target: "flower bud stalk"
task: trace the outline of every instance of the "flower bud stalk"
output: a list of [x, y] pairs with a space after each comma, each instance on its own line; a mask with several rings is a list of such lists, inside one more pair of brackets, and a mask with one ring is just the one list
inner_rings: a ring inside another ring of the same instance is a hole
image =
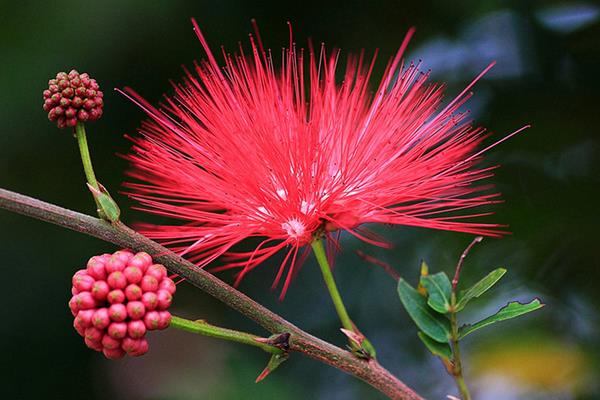
[[273, 345], [271, 345], [261, 340], [262, 338], [256, 336], [248, 333], [224, 328], [212, 325], [203, 320], [192, 321], [173, 315], [169, 326], [175, 328], [197, 334], [237, 342], [257, 347], [269, 353], [279, 355], [283, 354], [285, 351]]

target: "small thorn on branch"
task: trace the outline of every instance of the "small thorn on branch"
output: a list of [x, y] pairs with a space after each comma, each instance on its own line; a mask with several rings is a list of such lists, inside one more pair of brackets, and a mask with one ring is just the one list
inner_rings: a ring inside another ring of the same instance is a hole
[[347, 336], [350, 342], [355, 345], [359, 348], [362, 347], [365, 338], [362, 334], [355, 332], [342, 328], [340, 328], [343, 334]]
[[268, 364], [255, 380], [255, 383], [258, 383], [265, 379], [269, 374], [277, 368], [284, 362], [288, 359], [289, 356], [288, 353], [284, 353], [280, 354], [273, 354], [269, 360]]

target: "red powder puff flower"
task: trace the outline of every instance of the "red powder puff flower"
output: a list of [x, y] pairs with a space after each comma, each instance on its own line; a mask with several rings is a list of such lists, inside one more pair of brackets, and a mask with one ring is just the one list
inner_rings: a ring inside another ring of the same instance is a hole
[[[501, 236], [500, 225], [472, 221], [486, 213], [471, 211], [476, 207], [497, 202], [498, 194], [489, 194], [489, 185], [477, 184], [492, 175], [491, 168], [476, 167], [486, 149], [477, 150], [486, 135], [484, 128], [474, 127], [459, 108], [470, 96], [469, 89], [491, 66], [484, 71], [455, 99], [442, 107], [443, 85], [427, 83], [428, 74], [419, 71], [419, 65], [403, 65], [402, 56], [414, 30], [409, 31], [395, 57], [389, 62], [377, 90], [373, 93], [369, 88], [375, 57], [369, 63], [363, 55], [349, 56], [342, 83], [335, 80], [339, 51], [327, 56], [323, 46], [318, 54], [309, 46], [308, 57], [290, 41], [290, 48], [283, 50], [281, 66], [275, 67], [270, 50], [265, 51], [257, 31], [256, 40], [251, 36], [252, 53], [232, 55], [224, 52], [225, 68], [220, 67], [195, 21], [196, 33], [209, 59], [196, 64], [194, 73], [186, 70], [184, 84], [174, 84], [175, 94], [158, 110], [128, 87], [123, 93], [145, 110], [151, 119], [143, 123], [129, 159], [134, 166], [129, 175], [140, 182], [126, 184], [143, 210], [182, 221], [183, 225], [146, 225], [143, 233], [168, 245], [203, 267], [223, 255], [223, 265], [214, 270], [239, 268], [238, 280], [259, 264], [283, 249], [287, 250], [274, 284], [278, 284], [288, 266], [283, 292], [287, 289], [297, 262], [299, 249], [317, 237], [335, 230], [344, 230], [368, 242], [379, 244], [359, 226], [368, 222], [415, 226], [493, 236]], [[250, 237], [263, 238], [252, 252], [233, 252], [231, 247]]]

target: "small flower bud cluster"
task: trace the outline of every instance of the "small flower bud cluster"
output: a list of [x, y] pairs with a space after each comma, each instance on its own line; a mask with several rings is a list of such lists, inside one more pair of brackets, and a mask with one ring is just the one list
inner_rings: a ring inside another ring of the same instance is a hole
[[71, 70], [68, 74], [64, 72], [59, 72], [54, 79], [48, 80], [49, 88], [43, 92], [44, 103], [43, 106], [44, 111], [48, 112], [48, 117], [50, 121], [56, 122], [59, 128], [74, 127], [78, 121], [82, 122], [98, 120], [101, 116], [103, 111], [103, 92], [99, 90], [99, 86], [95, 79], [91, 79], [87, 73], [80, 74], [75, 70]]
[[85, 343], [91, 349], [102, 352], [109, 359], [121, 358], [126, 354], [133, 356], [140, 356], [148, 352], [148, 343], [145, 337], [147, 331], [165, 329], [170, 325], [171, 315], [167, 310], [171, 304], [176, 287], [173, 281], [167, 277], [167, 269], [162, 265], [153, 263], [152, 258], [146, 253], [142, 252], [135, 254], [125, 250], [121, 250], [114, 253], [91, 257], [87, 264], [87, 268], [76, 272], [72, 279], [72, 296], [69, 306], [75, 319], [74, 327], [80, 335], [84, 337]]

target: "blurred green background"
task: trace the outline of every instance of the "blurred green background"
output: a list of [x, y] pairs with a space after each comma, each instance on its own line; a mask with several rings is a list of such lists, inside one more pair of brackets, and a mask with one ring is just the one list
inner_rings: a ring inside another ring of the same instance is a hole
[[[493, 179], [507, 203], [498, 206], [494, 221], [509, 223], [512, 235], [500, 240], [488, 239], [474, 249], [465, 266], [464, 281], [472, 282], [495, 267], [506, 266], [510, 273], [486, 300], [479, 300], [464, 322], [474, 321], [514, 298], [524, 300], [539, 295], [548, 305], [541, 311], [469, 337], [464, 344], [466, 376], [477, 399], [600, 399], [599, 287], [600, 271], [598, 244], [598, 123], [600, 79], [600, 9], [591, 2], [539, 1], [335, 1], [271, 2], [197, 1], [0, 1], [0, 186], [91, 214], [93, 205], [85, 189], [76, 146], [68, 131], [58, 131], [43, 115], [41, 93], [48, 79], [58, 71], [75, 68], [96, 78], [106, 93], [105, 117], [87, 128], [96, 170], [102, 182], [116, 194], [128, 165], [115, 154], [127, 152], [129, 144], [122, 134], [134, 132], [144, 114], [111, 88], [129, 85], [154, 103], [170, 88], [167, 80], [181, 77], [180, 66], [204, 57], [188, 18], [196, 17], [213, 49], [222, 44], [232, 50], [251, 32], [250, 19], [257, 18], [265, 44], [277, 50], [288, 41], [287, 20], [292, 22], [297, 43], [304, 44], [309, 37], [343, 49], [343, 53], [380, 49], [379, 75], [411, 25], [418, 28], [407, 55], [432, 69], [433, 79], [448, 82], [449, 94], [456, 93], [492, 59], [499, 64], [477, 86], [469, 106], [475, 119], [501, 137], [527, 123], [534, 127], [489, 152], [487, 164], [503, 164]], [[260, 385], [253, 382], [268, 358], [261, 351], [172, 331], [150, 334], [151, 352], [145, 357], [112, 362], [87, 349], [73, 329], [68, 305], [71, 274], [92, 255], [115, 250], [113, 246], [85, 236], [0, 210], [0, 246], [4, 307], [0, 329], [2, 365], [0, 393], [4, 399], [363, 399], [381, 399], [375, 391], [345, 374], [297, 355]], [[357, 248], [391, 264], [407, 279], [417, 281], [419, 260], [426, 259], [432, 269], [451, 272], [460, 253], [472, 238], [467, 235], [401, 227], [377, 229], [395, 245], [391, 251], [375, 248], [345, 237], [335, 273], [351, 315], [377, 347], [382, 363], [428, 399], [441, 399], [456, 392], [450, 377], [418, 341], [415, 328], [398, 301], [393, 282], [382, 270], [368, 266], [355, 255]], [[308, 331], [341, 345], [338, 323], [313, 260], [309, 259], [283, 302], [268, 288], [276, 270], [272, 264], [264, 265], [244, 281], [240, 289]], [[258, 327], [196, 289], [181, 284], [173, 308], [179, 314], [265, 335]], [[127, 222], [142, 221], [146, 217], [129, 209], [129, 200], [117, 194]]]

